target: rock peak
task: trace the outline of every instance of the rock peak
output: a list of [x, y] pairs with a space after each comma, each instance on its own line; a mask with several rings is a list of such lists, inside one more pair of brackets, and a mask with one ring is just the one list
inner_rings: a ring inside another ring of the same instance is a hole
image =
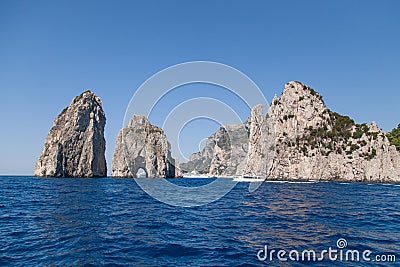
[[298, 81], [291, 81], [287, 83], [286, 82], [285, 87], [288, 86], [295, 86], [293, 87], [298, 86], [304, 87], [305, 86], [302, 82]]
[[323, 110], [326, 109], [325, 104], [320, 94], [310, 87], [303, 84], [303, 83], [296, 81], [291, 81], [293, 82], [286, 83], [282, 94], [280, 98], [273, 98], [272, 106], [279, 104], [284, 106], [282, 111], [298, 110], [299, 107], [303, 107], [305, 111], [309, 107], [313, 107], [318, 108]]
[[146, 125], [150, 125], [150, 123], [145, 115], [140, 115], [134, 114], [130, 121], [129, 122], [129, 127], [135, 127], [139, 125], [143, 126]]
[[262, 104], [259, 104], [255, 106], [251, 109], [251, 116], [255, 116], [259, 114], [261, 114], [262, 116], [263, 112], [263, 108]]
[[98, 103], [96, 104], [102, 106], [102, 103], [100, 99], [95, 93], [90, 90], [86, 90], [86, 91], [82, 93], [78, 96], [77, 96], [72, 100], [71, 104], [81, 101], [93, 101]]
[[286, 82], [284, 89], [284, 94], [286, 90], [287, 91], [294, 91], [298, 93], [300, 93], [306, 90], [306, 86], [302, 83], [297, 81], [292, 81], [287, 83]]
[[284, 89], [282, 96], [283, 96], [286, 94], [290, 94], [305, 95], [309, 95], [314, 96], [322, 100], [322, 96], [320, 94], [310, 87], [298, 81], [292, 81], [287, 83], [286, 82]]

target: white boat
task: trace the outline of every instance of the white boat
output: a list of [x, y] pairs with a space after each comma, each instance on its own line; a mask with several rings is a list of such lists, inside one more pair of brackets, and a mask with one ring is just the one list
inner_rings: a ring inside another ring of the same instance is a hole
[[184, 173], [183, 178], [214, 178], [214, 176], [201, 174], [185, 174]]
[[246, 174], [234, 178], [233, 181], [240, 182], [263, 182], [265, 179], [259, 176], [252, 174], [253, 175]]

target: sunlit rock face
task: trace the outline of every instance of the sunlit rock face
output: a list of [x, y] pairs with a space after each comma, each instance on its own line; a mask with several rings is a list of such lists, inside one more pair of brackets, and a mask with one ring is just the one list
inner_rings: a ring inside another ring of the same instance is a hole
[[[294, 81], [286, 84], [280, 99], [275, 96], [266, 114], [263, 116], [263, 107], [259, 105], [252, 108], [251, 115], [243, 125], [230, 125], [222, 127], [214, 134], [209, 137], [203, 150], [192, 155], [189, 162], [181, 164], [181, 168], [189, 173], [193, 172], [207, 175], [228, 176], [247, 174], [252, 174], [270, 179], [287, 180], [360, 181], [383, 182], [400, 182], [400, 155], [394, 146], [390, 145], [389, 141], [384, 132], [374, 123], [370, 124], [357, 124], [350, 118], [331, 111], [326, 106], [321, 95], [311, 88], [299, 82]], [[239, 140], [233, 147], [232, 140]], [[243, 127], [246, 131], [237, 131]], [[247, 132], [247, 137], [242, 133]]]
[[353, 120], [346, 116], [342, 116], [329, 110], [325, 105], [322, 96], [309, 87], [299, 82], [290, 82], [286, 84], [281, 97], [275, 97], [267, 114], [275, 123], [276, 151], [276, 157], [269, 177], [275, 179], [328, 180], [390, 182], [400, 182], [400, 158], [394, 146], [391, 146], [385, 134], [375, 123], [357, 125]]
[[90, 91], [86, 91], [72, 101], [70, 105], [61, 112], [57, 117], [46, 139], [41, 155], [34, 168], [34, 175], [40, 177], [102, 177], [106, 176], [107, 172], [105, 156], [105, 147], [104, 128], [106, 123], [106, 119], [100, 98]]
[[163, 130], [156, 126], [151, 125], [146, 116], [134, 115], [127, 126], [120, 130], [117, 139], [112, 162], [112, 177], [162, 177], [180, 177], [179, 169], [176, 165], [176, 160], [171, 157], [171, 147]]

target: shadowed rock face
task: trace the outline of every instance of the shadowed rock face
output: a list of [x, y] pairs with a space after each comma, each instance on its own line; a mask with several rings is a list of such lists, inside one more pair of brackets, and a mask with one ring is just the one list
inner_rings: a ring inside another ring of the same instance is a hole
[[218, 129], [218, 131], [209, 137], [204, 148], [201, 152], [194, 153], [186, 163], [181, 163], [181, 171], [190, 174], [205, 174], [211, 176], [227, 177], [238, 176], [244, 174], [253, 174], [265, 177], [267, 171], [271, 168], [272, 162], [275, 152], [269, 148], [274, 144], [273, 130], [269, 121], [263, 117], [263, 110], [261, 105], [257, 105], [252, 110], [251, 115], [244, 124], [240, 124], [226, 125]]
[[147, 177], [180, 177], [179, 168], [174, 168], [178, 164], [176, 160], [171, 157], [171, 147], [163, 130], [158, 127], [151, 125], [147, 118], [141, 115], [134, 115], [129, 124], [120, 131], [117, 138], [112, 164], [112, 177], [137, 177], [137, 172], [141, 169], [145, 171]]
[[212, 176], [216, 175], [221, 177], [238, 175], [242, 174], [245, 167], [248, 148], [248, 129], [245, 125], [237, 124], [233, 124], [231, 125], [226, 125], [219, 128], [216, 133], [215, 133], [209, 137], [202, 151], [192, 154], [188, 162], [180, 164], [180, 169], [184, 172], [193, 175], [193, 174], [208, 175]]
[[103, 177], [107, 175], [105, 155], [105, 147], [104, 128], [106, 123], [106, 119], [100, 98], [90, 91], [86, 91], [72, 101], [70, 105], [61, 112], [57, 117], [46, 139], [41, 155], [34, 168], [34, 175], [38, 177]]

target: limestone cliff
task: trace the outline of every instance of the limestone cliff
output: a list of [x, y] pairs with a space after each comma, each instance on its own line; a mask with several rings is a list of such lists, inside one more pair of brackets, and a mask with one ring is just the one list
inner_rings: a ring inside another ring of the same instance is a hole
[[263, 177], [269, 172], [271, 168], [276, 154], [275, 149], [275, 130], [273, 121], [267, 116], [263, 116], [263, 109], [262, 105], [258, 105], [252, 108], [251, 115], [249, 118], [246, 123], [247, 123], [249, 130], [249, 140], [248, 148], [247, 161], [244, 170], [241, 174], [251, 174]]
[[186, 172], [191, 173], [206, 174], [206, 175], [223, 177], [238, 176], [244, 174], [252, 174], [264, 176], [271, 167], [275, 152], [273, 148], [275, 139], [273, 125], [263, 117], [263, 109], [261, 105], [258, 105], [251, 110], [251, 115], [244, 124], [226, 125], [222, 127], [214, 134], [209, 137], [203, 150], [192, 155], [187, 163], [181, 163], [181, 169]]
[[[229, 157], [233, 146], [222, 146], [217, 143], [229, 144], [230, 139], [226, 137], [221, 129], [209, 138], [205, 149], [191, 158], [183, 167], [192, 166], [192, 170], [198, 170], [203, 173], [224, 176], [243, 174], [254, 174], [272, 179], [291, 180], [325, 180], [387, 182], [400, 182], [400, 155], [395, 146], [391, 145], [384, 132], [374, 122], [370, 125], [364, 124], [357, 124], [350, 118], [331, 111], [326, 107], [321, 95], [309, 87], [299, 82], [289, 82], [285, 86], [282, 96], [274, 98], [265, 117], [260, 105], [253, 108], [251, 115], [243, 126], [247, 129], [248, 137], [240, 139], [242, 143], [241, 160], [246, 153], [245, 165], [239, 166], [237, 159]], [[234, 172], [232, 166], [237, 166]], [[227, 166], [231, 166], [229, 172]]]
[[208, 138], [205, 146], [201, 152], [193, 153], [189, 160], [189, 161], [180, 165], [182, 172], [193, 174], [204, 174], [212, 176], [227, 177], [241, 174], [246, 165], [246, 160], [248, 148], [248, 138], [249, 130], [246, 125], [236, 124], [226, 125], [219, 128], [217, 132], [212, 135]]
[[86, 91], [71, 102], [69, 106], [62, 111], [57, 117], [47, 137], [40, 157], [34, 169], [34, 175], [42, 177], [104, 177], [107, 173], [106, 167], [104, 129], [106, 122], [106, 118], [102, 106], [101, 100], [92, 91]]
[[135, 114], [127, 126], [120, 130], [117, 139], [112, 162], [112, 177], [137, 177], [137, 173], [141, 169], [145, 171], [147, 177], [179, 177], [180, 173], [175, 161], [171, 156], [170, 145], [163, 130], [155, 126], [151, 125], [145, 116]]
[[362, 181], [372, 181], [379, 182], [400, 181], [400, 156], [395, 147], [391, 146], [384, 132], [374, 123], [370, 125], [364, 124], [355, 124], [353, 120], [346, 116], [342, 116], [327, 109], [321, 96], [312, 89], [299, 82], [291, 82], [286, 84], [281, 98], [275, 97], [267, 115], [275, 122], [276, 154], [270, 178], [278, 179], [327, 180]]

